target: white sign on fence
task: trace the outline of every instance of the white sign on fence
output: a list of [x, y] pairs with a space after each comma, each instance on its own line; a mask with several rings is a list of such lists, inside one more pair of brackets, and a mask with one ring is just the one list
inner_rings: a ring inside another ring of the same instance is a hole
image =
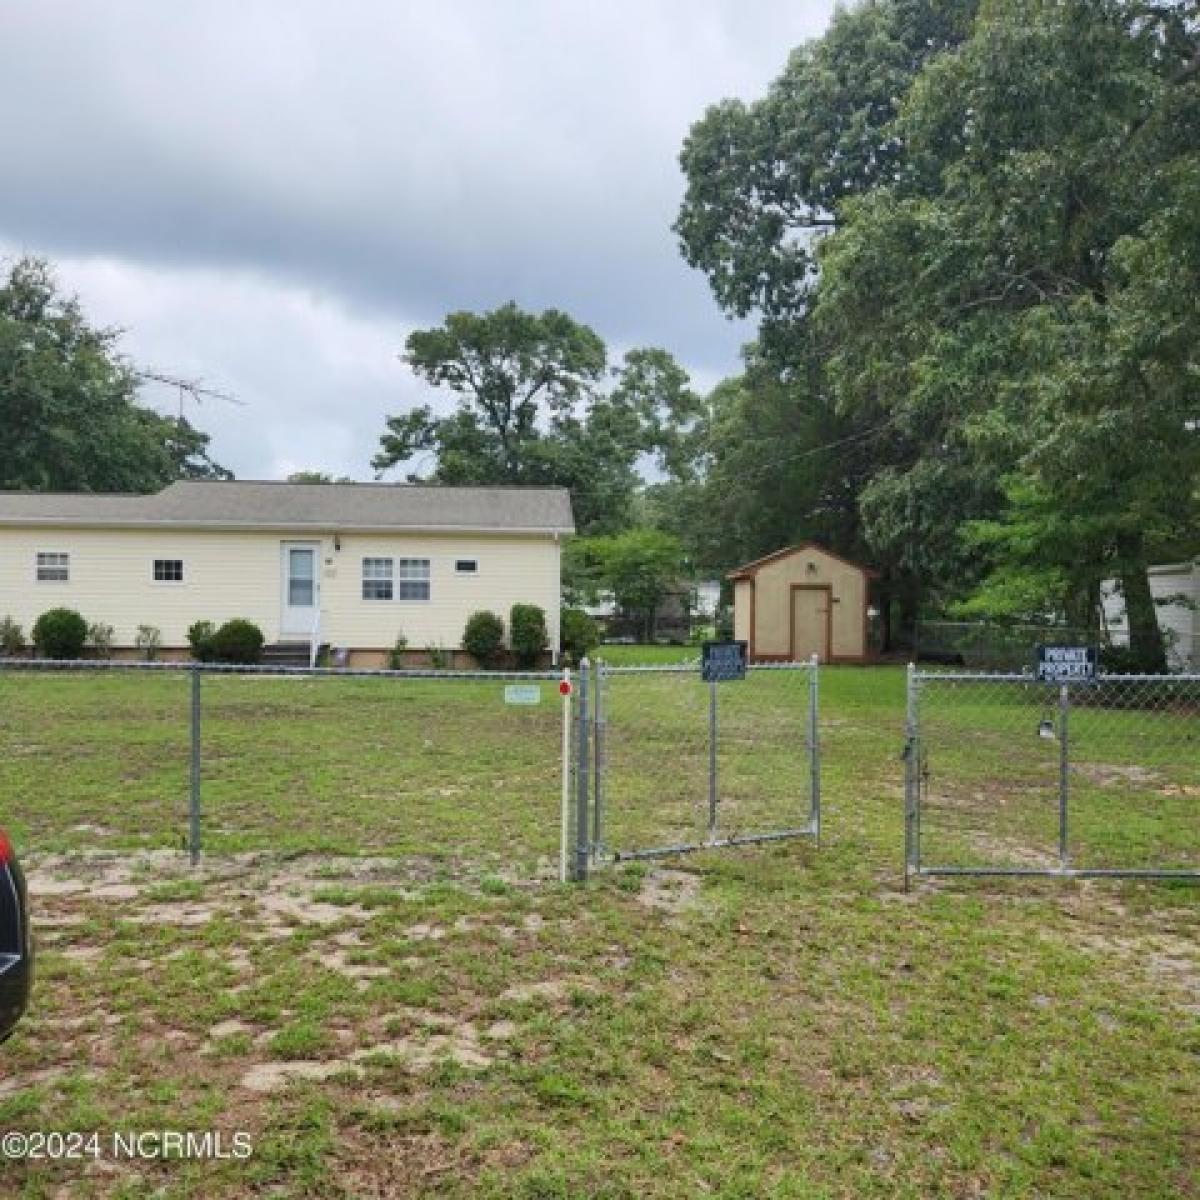
[[1097, 652], [1095, 646], [1073, 646], [1039, 645], [1037, 649], [1036, 666], [1036, 678], [1042, 681], [1059, 682], [1091, 681], [1095, 679], [1097, 668]]
[[541, 701], [541, 688], [537, 685], [506, 685], [504, 695], [505, 703], [509, 705], [539, 705]]

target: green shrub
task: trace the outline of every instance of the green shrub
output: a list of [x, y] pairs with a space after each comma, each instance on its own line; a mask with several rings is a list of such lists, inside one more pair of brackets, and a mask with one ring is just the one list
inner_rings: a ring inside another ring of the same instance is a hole
[[22, 626], [11, 617], [6, 616], [0, 620], [0, 656], [7, 657], [16, 657], [23, 654], [26, 648], [26, 642]]
[[1105, 645], [1099, 649], [1099, 664], [1103, 674], [1156, 674], [1161, 672], [1161, 662], [1157, 655], [1140, 653], [1128, 646]]
[[189, 627], [186, 636], [189, 644], [192, 660], [199, 662], [214, 662], [216, 653], [215, 646], [216, 626], [212, 621], [204, 620], [198, 620]]
[[484, 669], [489, 669], [497, 663], [503, 651], [504, 626], [501, 617], [489, 611], [478, 611], [469, 616], [463, 635], [463, 646]]
[[448, 670], [452, 664], [452, 652], [438, 644], [428, 646], [426, 652], [429, 658], [431, 668], [435, 670]]
[[600, 639], [598, 626], [595, 620], [580, 608], [568, 608], [561, 611], [561, 639], [563, 651], [572, 663], [578, 664], [581, 659], [590, 654], [598, 647]]
[[112, 657], [113, 644], [115, 632], [113, 625], [102, 622], [95, 622], [88, 628], [88, 641], [95, 652], [97, 658], [108, 659]]
[[388, 652], [387, 664], [389, 670], [402, 670], [405, 665], [405, 656], [408, 646], [407, 639], [402, 632], [397, 634], [393, 645]]
[[59, 659], [77, 659], [81, 657], [88, 633], [87, 623], [78, 612], [64, 608], [56, 608], [43, 613], [36, 622], [33, 629], [33, 639], [36, 651], [40, 657]]
[[720, 640], [731, 640], [734, 635], [734, 610], [732, 604], [722, 604], [717, 611], [715, 627], [715, 639]]
[[544, 609], [531, 604], [514, 604], [510, 613], [510, 638], [511, 646], [518, 668], [531, 669], [536, 667], [548, 644], [548, 634]]
[[136, 647], [140, 650], [145, 661], [152, 662], [157, 660], [162, 643], [161, 631], [157, 626], [146, 624], [141, 624], [137, 627], [137, 631], [134, 641]]
[[232, 619], [221, 626], [213, 636], [214, 661], [232, 664], [245, 665], [257, 664], [261, 659], [265, 636], [258, 626], [246, 619]]

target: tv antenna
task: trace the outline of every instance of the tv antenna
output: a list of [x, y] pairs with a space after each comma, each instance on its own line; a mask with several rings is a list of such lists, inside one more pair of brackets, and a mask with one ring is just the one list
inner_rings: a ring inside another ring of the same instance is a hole
[[156, 383], [176, 389], [178, 396], [178, 416], [180, 421], [184, 421], [184, 406], [187, 399], [200, 406], [206, 398], [218, 400], [244, 407], [246, 403], [230, 393], [207, 386], [201, 379], [191, 379], [149, 369], [136, 369], [135, 374], [140, 380]]

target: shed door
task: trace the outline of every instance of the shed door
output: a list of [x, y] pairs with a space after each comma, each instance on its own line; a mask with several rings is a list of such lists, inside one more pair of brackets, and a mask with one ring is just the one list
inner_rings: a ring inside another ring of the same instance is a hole
[[812, 586], [793, 586], [792, 595], [791, 658], [796, 661], [805, 660], [816, 654], [821, 662], [828, 662], [830, 655], [829, 635], [830, 628], [831, 589], [826, 585]]

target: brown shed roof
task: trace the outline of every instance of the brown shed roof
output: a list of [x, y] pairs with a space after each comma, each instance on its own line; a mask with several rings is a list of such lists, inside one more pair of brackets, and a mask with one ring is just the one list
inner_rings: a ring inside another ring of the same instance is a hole
[[782, 559], [805, 552], [817, 552], [860, 571], [869, 577], [878, 577], [878, 571], [854, 562], [825, 548], [815, 541], [800, 544], [784, 548], [743, 565], [728, 573], [729, 580], [751, 579], [764, 567]]

